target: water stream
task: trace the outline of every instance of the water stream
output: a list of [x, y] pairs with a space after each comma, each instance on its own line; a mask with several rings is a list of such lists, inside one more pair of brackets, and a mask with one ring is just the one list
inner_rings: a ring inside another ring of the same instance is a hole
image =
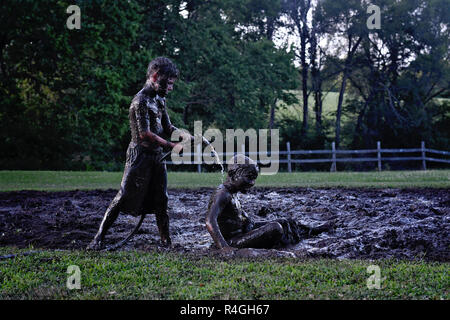
[[220, 165], [221, 169], [221, 173], [222, 179], [221, 177], [221, 182], [223, 185], [224, 179], [224, 167], [220, 159], [218, 154], [209, 140], [207, 140], [203, 135], [202, 137], [202, 141], [206, 144], [211, 147], [211, 152], [215, 159], [216, 164]]
[[[222, 185], [224, 181], [225, 172], [224, 167], [221, 161], [220, 160], [219, 156], [215, 149], [209, 140], [208, 140], [203, 136], [201, 136], [203, 143], [211, 147], [211, 156], [214, 157], [215, 161], [215, 163], [219, 165], [221, 168], [221, 175], [222, 177], [221, 180]], [[160, 159], [161, 162], [168, 159], [170, 156], [172, 152], [172, 150], [171, 150], [162, 155], [162, 156]]]

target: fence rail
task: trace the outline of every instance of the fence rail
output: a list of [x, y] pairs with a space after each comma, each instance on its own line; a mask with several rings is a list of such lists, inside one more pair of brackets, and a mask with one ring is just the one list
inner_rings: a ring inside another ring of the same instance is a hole
[[[273, 155], [284, 156], [284, 159], [270, 160], [271, 162], [283, 164], [287, 164], [288, 172], [292, 172], [292, 164], [331, 163], [331, 167], [330, 171], [336, 171], [336, 163], [341, 162], [377, 162], [378, 171], [382, 171], [382, 161], [422, 161], [422, 169], [426, 171], [426, 161], [450, 164], [450, 159], [437, 158], [427, 156], [427, 153], [435, 154], [443, 156], [450, 156], [450, 152], [425, 148], [425, 142], [421, 141], [421, 148], [382, 149], [381, 144], [378, 140], [376, 149], [346, 150], [336, 150], [334, 141], [332, 144], [332, 149], [326, 150], [291, 150], [289, 141], [286, 145], [286, 151], [269, 152], [268, 154], [257, 152], [245, 152], [245, 154], [260, 163], [261, 155], [266, 158], [268, 156], [272, 157]], [[189, 157], [195, 160], [189, 164], [197, 164], [197, 172], [201, 172], [201, 165], [207, 163], [202, 160], [202, 154], [199, 144], [195, 153], [185, 153], [184, 156]], [[420, 153], [420, 156], [407, 156], [403, 157], [397, 156], [390, 157], [382, 156], [383, 153]], [[293, 157], [302, 155], [331, 155], [330, 158], [297, 159]], [[340, 158], [336, 155], [349, 155], [372, 154], [376, 155], [372, 157], [350, 157]], [[233, 156], [235, 152], [224, 152], [218, 154], [220, 158]], [[170, 161], [165, 162], [170, 165], [177, 164]], [[245, 151], [242, 145], [241, 150]]]

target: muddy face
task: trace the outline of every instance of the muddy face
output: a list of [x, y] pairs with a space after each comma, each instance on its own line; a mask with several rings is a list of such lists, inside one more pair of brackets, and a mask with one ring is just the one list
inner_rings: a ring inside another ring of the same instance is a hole
[[243, 174], [235, 178], [231, 183], [235, 189], [243, 193], [247, 193], [251, 187], [253, 187], [255, 183], [256, 177], [252, 172], [244, 172]]
[[258, 167], [254, 164], [250, 164], [234, 164], [229, 167], [228, 177], [226, 183], [227, 188], [234, 192], [238, 191], [243, 193], [247, 193], [251, 187], [253, 187], [257, 178], [258, 174]]
[[155, 84], [155, 88], [157, 93], [160, 97], [166, 97], [168, 93], [172, 91], [175, 82], [175, 78], [164, 76], [160, 76]]
[[[280, 218], [293, 218], [299, 223], [302, 238], [299, 243], [289, 248], [277, 248], [271, 252], [278, 252], [300, 257], [317, 257], [374, 259], [387, 258], [418, 259], [450, 261], [450, 199], [447, 189], [409, 189], [405, 190], [389, 189], [332, 189], [276, 188], [266, 189], [252, 188], [248, 194], [240, 195], [240, 201], [244, 210], [261, 220], [272, 220]], [[117, 190], [102, 191], [41, 192], [29, 191], [0, 193], [0, 245], [7, 246], [27, 247], [32, 244], [35, 248], [84, 249], [94, 236], [105, 211]], [[205, 215], [209, 198], [214, 189], [169, 190], [169, 204], [170, 230], [174, 246], [171, 250], [203, 255], [216, 252], [211, 248], [212, 240], [205, 227]], [[158, 248], [159, 236], [154, 215], [148, 215], [139, 233], [122, 249], [154, 250]], [[106, 245], [117, 243], [129, 233], [139, 218], [121, 214], [105, 238]], [[256, 251], [249, 249], [241, 249], [239, 256], [254, 256]]]

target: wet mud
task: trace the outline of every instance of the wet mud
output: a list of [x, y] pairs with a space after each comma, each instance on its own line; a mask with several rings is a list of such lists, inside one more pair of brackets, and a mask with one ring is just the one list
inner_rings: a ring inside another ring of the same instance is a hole
[[[212, 255], [242, 257], [324, 257], [342, 259], [380, 259], [384, 258], [421, 259], [436, 261], [450, 261], [450, 193], [447, 189], [334, 189], [286, 188], [254, 188], [247, 194], [238, 195], [244, 210], [261, 220], [270, 220], [280, 218], [293, 218], [296, 222], [300, 242], [288, 248], [276, 248], [265, 250], [243, 249], [226, 252], [216, 250], [205, 227], [205, 215], [208, 201], [213, 189], [180, 190], [169, 190], [169, 204], [170, 228], [173, 245], [170, 249], [159, 248], [159, 236], [154, 215], [148, 215], [137, 235], [120, 250], [165, 250], [202, 255]], [[50, 192], [26, 191], [0, 193], [0, 246], [28, 247], [54, 249], [84, 249], [96, 233], [104, 213], [116, 190], [95, 190], [89, 191]], [[106, 245], [114, 244], [126, 237], [139, 219], [122, 213], [106, 236]]]

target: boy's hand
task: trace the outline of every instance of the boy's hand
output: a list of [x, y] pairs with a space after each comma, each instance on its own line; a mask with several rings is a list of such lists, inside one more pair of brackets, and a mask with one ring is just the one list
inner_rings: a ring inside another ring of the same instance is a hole
[[173, 144], [172, 149], [172, 151], [178, 154], [180, 154], [181, 153], [183, 149], [183, 145], [180, 143], [176, 143], [178, 144]]
[[186, 141], [193, 142], [194, 138], [193, 136], [186, 132], [182, 131], [180, 135], [181, 136], [183, 141]]

